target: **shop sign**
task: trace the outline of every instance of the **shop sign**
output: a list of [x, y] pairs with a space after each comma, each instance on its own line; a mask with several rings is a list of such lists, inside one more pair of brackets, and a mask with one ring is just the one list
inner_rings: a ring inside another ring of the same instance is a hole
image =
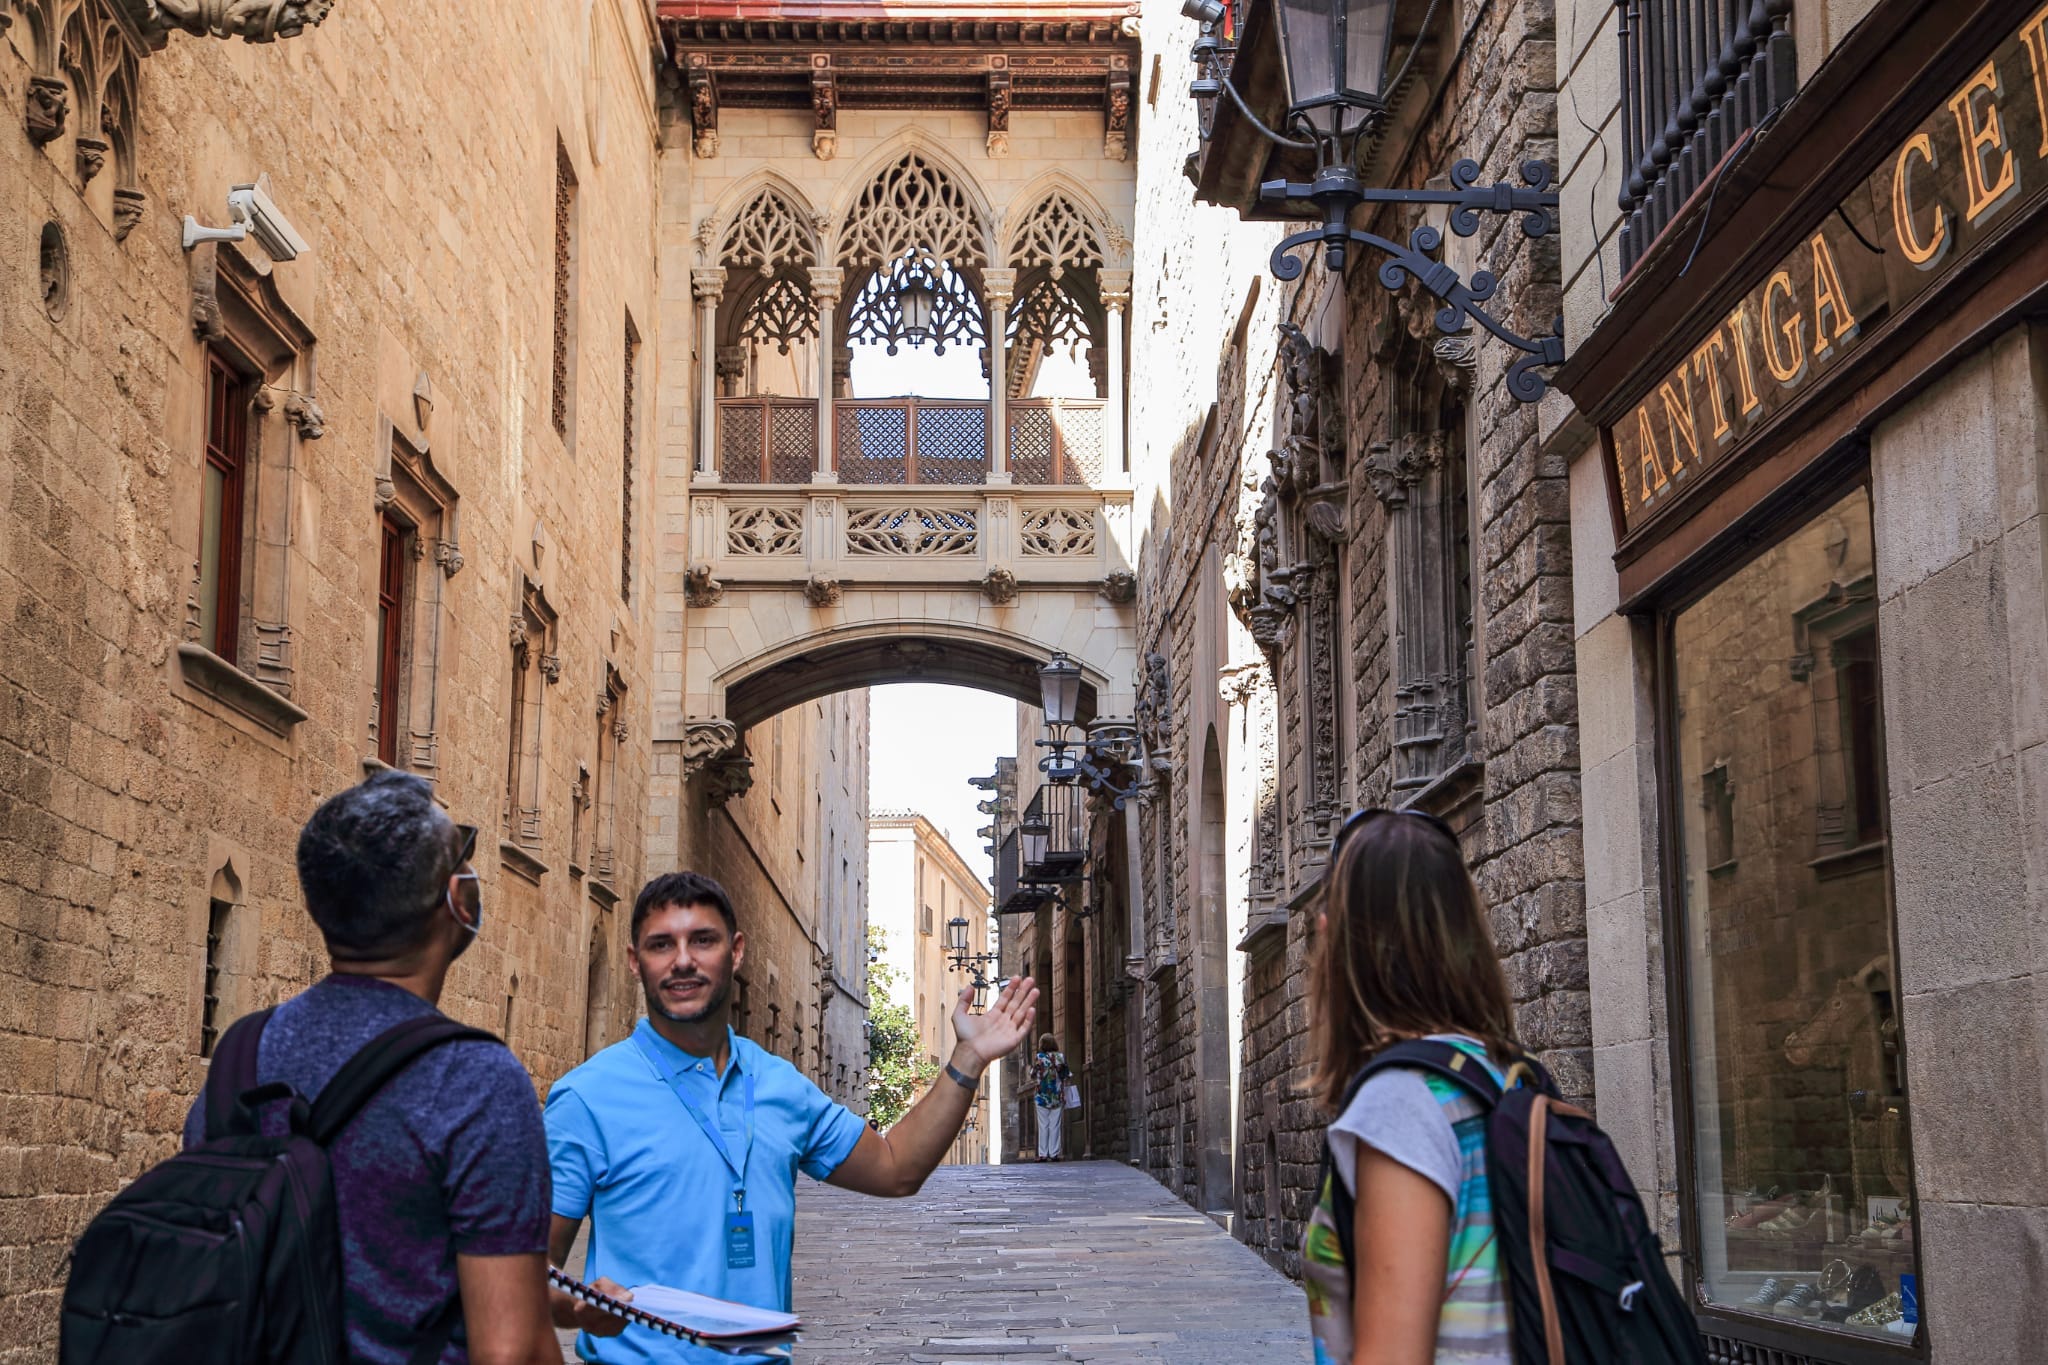
[[1659, 508], [1681, 498], [1761, 424], [1780, 411], [1912, 300], [1964, 260], [1994, 231], [2048, 192], [2048, 5], [2033, 14], [1880, 163], [1879, 167], [1628, 412], [1607, 430], [1621, 489], [1625, 530], [1633, 530]]

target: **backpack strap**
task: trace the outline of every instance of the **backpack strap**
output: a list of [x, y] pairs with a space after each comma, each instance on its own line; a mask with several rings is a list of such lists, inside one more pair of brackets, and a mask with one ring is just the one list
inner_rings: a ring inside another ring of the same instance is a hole
[[1347, 1089], [1346, 1107], [1367, 1079], [1384, 1070], [1395, 1068], [1417, 1069], [1437, 1075], [1459, 1086], [1490, 1112], [1501, 1098], [1502, 1090], [1486, 1066], [1479, 1064], [1471, 1055], [1449, 1043], [1426, 1039], [1414, 1039], [1396, 1043], [1381, 1050], [1360, 1071]]
[[464, 1040], [501, 1043], [495, 1035], [436, 1014], [404, 1021], [380, 1034], [365, 1045], [323, 1086], [313, 1104], [307, 1135], [323, 1145], [330, 1144], [363, 1105], [419, 1055], [447, 1043]]
[[238, 1105], [242, 1095], [259, 1084], [257, 1067], [260, 1038], [273, 1011], [265, 1009], [243, 1017], [230, 1026], [215, 1048], [204, 1087], [205, 1140], [215, 1141], [226, 1137], [234, 1130]]

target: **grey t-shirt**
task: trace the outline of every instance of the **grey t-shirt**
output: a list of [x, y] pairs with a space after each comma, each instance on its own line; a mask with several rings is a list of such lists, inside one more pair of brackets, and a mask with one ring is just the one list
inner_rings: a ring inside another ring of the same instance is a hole
[[[344, 1313], [351, 1359], [381, 1365], [405, 1365], [421, 1334], [457, 1292], [455, 1257], [545, 1253], [550, 1201], [549, 1166], [538, 1098], [528, 1074], [508, 1049], [495, 1043], [459, 1040], [421, 1055], [360, 1110], [330, 1148], [344, 1267]], [[311, 1100], [359, 1048], [398, 1022], [438, 1013], [432, 1005], [399, 987], [370, 978], [336, 975], [277, 1007], [265, 1028], [258, 1054], [259, 1082], [286, 1081]], [[204, 1138], [203, 1095], [188, 1115], [183, 1138], [189, 1148]], [[467, 1365], [466, 1339], [460, 1327], [441, 1358], [443, 1365]], [[284, 1132], [284, 1106], [273, 1104], [264, 1115], [266, 1132]]]

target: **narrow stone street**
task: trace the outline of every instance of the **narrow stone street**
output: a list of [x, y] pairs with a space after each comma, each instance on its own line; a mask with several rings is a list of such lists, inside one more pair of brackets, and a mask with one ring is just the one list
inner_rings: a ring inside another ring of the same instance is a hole
[[1084, 1361], [1115, 1365], [1173, 1361], [1217, 1365], [1309, 1359], [1305, 1309], [1299, 1289], [1217, 1226], [1132, 1168], [1107, 1161], [1074, 1164], [942, 1167], [912, 1200], [884, 1202], [809, 1183], [800, 1192], [795, 1257], [796, 1305], [807, 1325], [799, 1358], [819, 1362]]

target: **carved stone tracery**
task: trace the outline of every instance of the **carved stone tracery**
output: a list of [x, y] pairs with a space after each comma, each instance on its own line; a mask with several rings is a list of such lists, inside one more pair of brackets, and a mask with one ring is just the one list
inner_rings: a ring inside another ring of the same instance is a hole
[[815, 236], [808, 222], [782, 192], [771, 185], [760, 188], [734, 216], [722, 235], [717, 263], [727, 268], [752, 268], [765, 277], [820, 264]]
[[865, 187], [847, 217], [840, 250], [841, 266], [874, 271], [912, 254], [960, 267], [989, 266], [986, 230], [972, 201], [947, 173], [918, 151], [910, 151], [875, 176]]

